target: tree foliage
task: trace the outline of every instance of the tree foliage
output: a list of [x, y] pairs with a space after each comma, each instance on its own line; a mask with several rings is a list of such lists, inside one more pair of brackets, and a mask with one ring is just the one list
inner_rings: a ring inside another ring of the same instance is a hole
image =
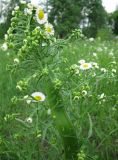
[[100, 0], [89, 0], [87, 4], [87, 8], [89, 9], [88, 17], [90, 26], [88, 27], [89, 31], [89, 32], [88, 36], [90, 37], [92, 37], [90, 36], [95, 37], [99, 29], [103, 28], [107, 23], [107, 14], [102, 5], [102, 1]]
[[[50, 8], [49, 11], [49, 18], [50, 22], [54, 25], [57, 32], [60, 36], [60, 37], [64, 37], [66, 35], [72, 30], [81, 26], [81, 24], [85, 34], [90, 37], [91, 36], [95, 37], [99, 28], [101, 28], [106, 24], [107, 18], [107, 14], [104, 9], [102, 5], [102, 1], [100, 0], [91, 0], [85, 1], [87, 0], [68, 0], [62, 1], [64, 0], [48, 0], [47, 6]], [[84, 24], [86, 26], [83, 26], [83, 22]]]
[[13, 8], [19, 3], [19, 0], [9, 0], [11, 1], [2, 0], [1, 2], [2, 8], [1, 9], [0, 16], [3, 20], [3, 21], [0, 25], [0, 35], [2, 38], [8, 29], [10, 25], [10, 22]]
[[60, 0], [48, 0], [47, 5], [50, 6], [49, 19], [50, 22], [53, 23], [54, 26], [57, 32], [60, 36], [61, 37], [65, 36], [69, 32], [73, 29], [77, 28], [79, 25], [81, 19], [80, 14], [81, 16], [82, 5], [82, 1], [80, 0], [81, 1], [73, 0], [64, 0], [66, 1]]
[[118, 9], [115, 9], [117, 10], [113, 12], [110, 16], [110, 22], [112, 26], [113, 30], [113, 33], [116, 35], [118, 35]]

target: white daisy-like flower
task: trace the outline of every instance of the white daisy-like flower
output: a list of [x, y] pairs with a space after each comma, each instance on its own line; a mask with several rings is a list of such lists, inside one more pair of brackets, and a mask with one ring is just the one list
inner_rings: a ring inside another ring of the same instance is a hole
[[48, 35], [54, 35], [54, 30], [53, 25], [52, 25], [48, 23], [46, 23], [45, 26], [45, 30]]
[[39, 24], [43, 24], [47, 22], [47, 15], [44, 11], [43, 9], [44, 8], [38, 7], [36, 11], [36, 17], [37, 21]]
[[3, 43], [3, 46], [2, 44], [1, 48], [3, 51], [7, 51], [8, 47], [7, 43]]
[[30, 95], [32, 96], [27, 96], [29, 95], [24, 96], [24, 98], [22, 99], [26, 100], [26, 103], [29, 104], [33, 102], [35, 102], [44, 101], [45, 99], [45, 95], [43, 93], [39, 92], [35, 92]]
[[33, 121], [34, 120], [30, 117], [29, 117], [27, 118], [26, 118], [25, 122], [26, 120], [26, 122], [31, 124]]
[[83, 59], [81, 60], [79, 60], [78, 63], [81, 64], [85, 63], [85, 60]]
[[80, 65], [80, 69], [83, 70], [87, 70], [91, 68], [92, 68], [92, 64], [90, 63], [83, 63]]
[[43, 93], [39, 92], [33, 92], [35, 93], [31, 93], [33, 94], [31, 95], [35, 102], [42, 101], [46, 100], [45, 99], [45, 95]]

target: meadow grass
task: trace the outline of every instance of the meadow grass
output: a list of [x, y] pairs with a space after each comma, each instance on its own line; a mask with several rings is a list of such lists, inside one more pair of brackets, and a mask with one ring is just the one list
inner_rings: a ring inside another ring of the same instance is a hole
[[[91, 159], [96, 160], [117, 160], [118, 152], [118, 138], [117, 140], [118, 132], [118, 117], [117, 119], [118, 111], [118, 53], [118, 49], [117, 42], [113, 41], [106, 41], [102, 42], [99, 40], [90, 41], [86, 40], [81, 41], [79, 40], [68, 44], [63, 50], [60, 58], [57, 62], [61, 75], [60, 79], [64, 79], [70, 67], [75, 64], [79, 64], [78, 61], [82, 59], [86, 60], [86, 62], [95, 62], [98, 64], [99, 68], [95, 70], [95, 76], [93, 72], [90, 74], [88, 69], [86, 77], [83, 72], [80, 72], [69, 78], [67, 84], [63, 84], [66, 86], [61, 92], [64, 105], [66, 106], [66, 110], [69, 116], [73, 123], [78, 139], [79, 146], [78, 151], [78, 160], [87, 160]], [[10, 71], [6, 70], [8, 64], [13, 63], [14, 54], [10, 53], [10, 56], [8, 53], [0, 51], [0, 111], [0, 122], [1, 120], [0, 129], [0, 159], [3, 160], [51, 160], [62, 160], [63, 156], [62, 152], [63, 146], [59, 135], [51, 123], [53, 115], [48, 117], [47, 121], [39, 120], [43, 123], [43, 136], [47, 135], [45, 142], [42, 146], [42, 140], [38, 142], [33, 135], [33, 131], [35, 124], [35, 120], [30, 126], [25, 124], [23, 120], [31, 115], [33, 110], [31, 107], [25, 107], [25, 103], [12, 103], [11, 100], [15, 95], [19, 96], [20, 92], [16, 88], [16, 83], [24, 77], [26, 72], [30, 72], [29, 71], [28, 67], [25, 71], [17, 73], [11, 75]], [[30, 92], [35, 85], [32, 82], [32, 86], [29, 90]], [[87, 95], [82, 95], [83, 91], [87, 91]], [[39, 153], [40, 154], [39, 159], [37, 159]], [[80, 81], [78, 80], [78, 76], [80, 77]]]

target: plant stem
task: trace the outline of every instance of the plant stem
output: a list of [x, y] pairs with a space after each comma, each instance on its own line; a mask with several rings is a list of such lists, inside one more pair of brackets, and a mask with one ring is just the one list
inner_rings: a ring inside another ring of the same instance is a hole
[[51, 81], [52, 80], [48, 80], [48, 85], [47, 83], [48, 87], [47, 85], [48, 89], [47, 92], [48, 96], [48, 100], [50, 104], [51, 107], [53, 108], [55, 116], [56, 116], [55, 121], [55, 125], [59, 133], [62, 138], [63, 144], [64, 145], [65, 157], [66, 160], [75, 160], [77, 159], [78, 145], [79, 147], [78, 142], [78, 140], [73, 126], [70, 119], [69, 118], [66, 112], [62, 102], [61, 100], [61, 96], [59, 94], [59, 90], [55, 90], [54, 86]]

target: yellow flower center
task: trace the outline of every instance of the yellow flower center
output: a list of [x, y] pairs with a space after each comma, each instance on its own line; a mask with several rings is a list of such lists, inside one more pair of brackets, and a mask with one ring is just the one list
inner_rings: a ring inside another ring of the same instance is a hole
[[84, 68], [88, 68], [90, 66], [86, 63], [84, 63], [83, 66]]
[[44, 17], [44, 12], [41, 8], [38, 13], [38, 17], [41, 21]]
[[52, 32], [52, 28], [51, 27], [47, 27], [46, 30], [49, 34], [50, 33]]
[[42, 100], [42, 97], [40, 96], [35, 96], [34, 99], [38, 101]]

